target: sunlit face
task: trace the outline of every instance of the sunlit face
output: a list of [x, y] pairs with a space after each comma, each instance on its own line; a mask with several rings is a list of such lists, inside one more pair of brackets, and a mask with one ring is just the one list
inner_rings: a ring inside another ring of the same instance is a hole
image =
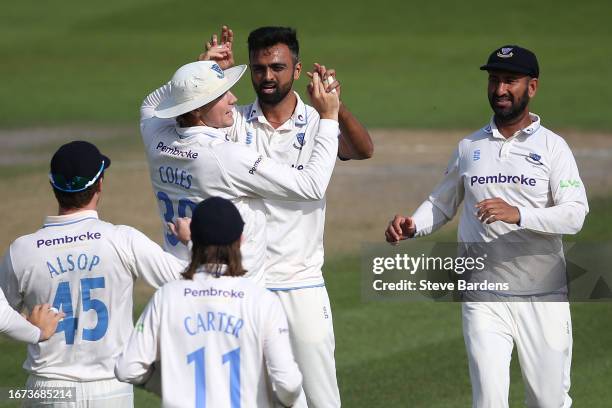
[[223, 95], [206, 105], [200, 108], [200, 120], [209, 127], [218, 128], [222, 128], [232, 126], [234, 121], [233, 114], [233, 108], [238, 99], [229, 91], [223, 94]]
[[251, 78], [254, 89], [261, 103], [269, 105], [276, 105], [286, 97], [292, 89], [293, 81], [298, 79], [301, 71], [301, 62], [295, 63], [293, 55], [291, 51], [286, 44], [279, 43], [268, 48], [256, 51], [250, 54], [250, 64]]
[[489, 71], [488, 86], [488, 99], [496, 117], [502, 120], [507, 121], [518, 118], [527, 109], [530, 99], [534, 96], [537, 89], [537, 78], [532, 78], [526, 75], [518, 73], [503, 71]]

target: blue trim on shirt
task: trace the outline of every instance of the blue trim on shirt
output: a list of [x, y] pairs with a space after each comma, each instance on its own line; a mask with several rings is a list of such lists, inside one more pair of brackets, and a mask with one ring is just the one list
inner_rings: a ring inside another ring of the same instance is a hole
[[288, 291], [293, 290], [310, 288], [323, 287], [325, 286], [325, 283], [321, 283], [321, 284], [312, 285], [296, 287], [284, 288], [266, 288], [270, 291]]
[[72, 224], [87, 220], [91, 219], [95, 220], [99, 219], [95, 217], [88, 217], [64, 223], [60, 223], [44, 224], [42, 228], [59, 226], [63, 226]]

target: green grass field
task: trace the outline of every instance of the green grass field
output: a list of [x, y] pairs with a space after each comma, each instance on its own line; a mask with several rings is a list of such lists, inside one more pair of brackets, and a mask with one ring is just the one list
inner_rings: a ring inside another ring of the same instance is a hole
[[[261, 25], [291, 25], [298, 28], [302, 47], [302, 61], [307, 69], [316, 61], [338, 68], [338, 77], [344, 85], [344, 100], [367, 125], [375, 127], [448, 128], [477, 128], [490, 113], [485, 98], [485, 74], [478, 70], [493, 49], [503, 44], [518, 43], [536, 51], [541, 63], [541, 90], [533, 109], [542, 114], [546, 122], [557, 128], [612, 129], [612, 117], [607, 113], [612, 94], [612, 66], [608, 62], [612, 32], [609, 28], [612, 3], [605, 0], [586, 0], [577, 4], [572, 0], [518, 1], [502, 5], [487, 0], [415, 2], [396, 0], [382, 0], [373, 5], [345, 0], [332, 2], [319, 0], [293, 5], [281, 5], [271, 0], [237, 4], [203, 2], [192, 0], [111, 0], [84, 4], [75, 0], [49, 3], [25, 0], [4, 4], [0, 16], [0, 74], [4, 79], [0, 101], [0, 126], [14, 127], [71, 122], [135, 123], [139, 105], [146, 93], [170, 78], [177, 67], [194, 59], [199, 53], [205, 39], [224, 22], [235, 28], [237, 62], [246, 63], [246, 38], [250, 30]], [[252, 99], [249, 78], [244, 78], [238, 86], [238, 96], [244, 104]], [[304, 89], [306, 82], [301, 78], [297, 89]]]
[[[341, 256], [329, 259], [325, 267], [325, 276], [333, 308], [336, 339], [336, 361], [343, 402], [345, 407], [468, 407], [472, 401], [466, 357], [461, 330], [460, 304], [399, 302], [365, 302], [361, 299], [359, 258], [354, 256]], [[576, 407], [607, 407], [609, 403], [612, 359], [609, 349], [612, 342], [612, 303], [577, 303], [572, 305], [573, 333], [574, 337], [571, 396]], [[26, 374], [20, 367], [25, 355], [25, 346], [0, 337], [1, 362], [0, 367], [0, 385], [4, 387], [18, 387], [24, 385]], [[610, 201], [596, 200], [584, 229], [577, 238], [581, 240], [600, 241], [612, 239], [612, 231], [602, 231], [598, 224], [600, 219], [610, 220]], [[511, 370], [510, 406], [521, 406], [523, 397], [522, 381], [518, 364], [514, 358]], [[136, 405], [140, 407], [150, 406], [157, 398], [143, 391], [137, 390]], [[450, 238], [453, 231], [443, 231], [438, 237]], [[134, 317], [145, 306], [141, 298]]]
[[[113, 223], [134, 225], [153, 238], [158, 238], [158, 221], [137, 129], [138, 109], [144, 95], [168, 79], [179, 65], [194, 60], [208, 36], [225, 22], [236, 31], [236, 62], [246, 63], [246, 38], [250, 30], [261, 25], [290, 25], [298, 28], [305, 70], [315, 61], [337, 68], [344, 101], [369, 128], [478, 129], [491, 115], [485, 96], [485, 74], [478, 70], [494, 47], [514, 42], [535, 50], [540, 60], [542, 76], [533, 108], [549, 128], [611, 133], [612, 67], [609, 63], [612, 1], [520, 1], [504, 4], [481, 0], [470, 1], [408, 2], [389, 0], [366, 5], [346, 0], [285, 4], [269, 0], [240, 4], [182, 1], [110, 0], [91, 4], [69, 0], [51, 3], [26, 0], [2, 5], [0, 16], [0, 74], [4, 80], [0, 92], [0, 165], [0, 210], [6, 215], [0, 239], [2, 253], [14, 238], [38, 227], [43, 216], [56, 211], [45, 176], [50, 155], [67, 136], [22, 142], [34, 126], [95, 141], [114, 161], [100, 215]], [[471, 392], [458, 303], [368, 302], [362, 300], [359, 252], [335, 252], [333, 230], [327, 229], [325, 276], [333, 307], [336, 341], [336, 359], [343, 402], [345, 407], [469, 407]], [[571, 393], [576, 407], [609, 408], [612, 382], [612, 303], [572, 304], [574, 344]], [[612, 190], [604, 185], [590, 197], [592, 208], [584, 229], [575, 239], [592, 242], [612, 240]], [[21, 368], [26, 347], [0, 336], [0, 387], [21, 387], [27, 375]], [[522, 406], [523, 392], [519, 366], [514, 359], [512, 366], [511, 406]], [[248, 103], [254, 97], [247, 77], [236, 88], [241, 103]], [[156, 403], [156, 398], [138, 389], [135, 404], [141, 408]], [[105, 138], [91, 136], [104, 127], [117, 125], [122, 129]], [[151, 291], [138, 289], [136, 317]], [[450, 225], [432, 239], [453, 240], [454, 230]], [[378, 216], [377, 197], [372, 196], [372, 217]], [[295, 87], [303, 90], [307, 83], [303, 77]]]

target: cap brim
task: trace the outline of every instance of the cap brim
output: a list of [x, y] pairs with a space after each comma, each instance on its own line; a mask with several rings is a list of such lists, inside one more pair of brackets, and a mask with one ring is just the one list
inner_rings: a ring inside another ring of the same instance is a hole
[[520, 73], [528, 75], [532, 75], [532, 72], [526, 68], [518, 67], [515, 65], [507, 63], [498, 62], [496, 63], [492, 63], [481, 66], [479, 70], [496, 70]]
[[104, 168], [105, 170], [109, 168], [111, 164], [111, 162], [110, 158], [104, 155], [102, 155], [102, 157], [104, 161]]
[[155, 109], [155, 116], [159, 118], [173, 118], [196, 109], [209, 103], [216, 99], [232, 88], [242, 76], [247, 69], [247, 65], [239, 65], [223, 71], [226, 78], [228, 79], [226, 83], [214, 92], [204, 97], [194, 99], [180, 104], [176, 104], [169, 98], [164, 99]]

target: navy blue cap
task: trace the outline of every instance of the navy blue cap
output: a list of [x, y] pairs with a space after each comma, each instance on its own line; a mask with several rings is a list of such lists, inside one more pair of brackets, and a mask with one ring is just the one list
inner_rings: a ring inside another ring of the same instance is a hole
[[51, 160], [49, 178], [53, 187], [61, 191], [70, 193], [83, 191], [95, 183], [109, 166], [111, 162], [109, 158], [101, 153], [95, 145], [85, 141], [74, 141], [63, 145], [56, 151]]
[[482, 70], [500, 70], [525, 74], [535, 78], [539, 78], [539, 65], [535, 54], [531, 51], [516, 45], [506, 45], [492, 52], [488, 59], [487, 63], [479, 68]]
[[228, 245], [240, 239], [244, 226], [244, 222], [236, 206], [229, 200], [219, 197], [211, 197], [199, 203], [194, 210], [190, 226], [192, 242], [196, 245]]

